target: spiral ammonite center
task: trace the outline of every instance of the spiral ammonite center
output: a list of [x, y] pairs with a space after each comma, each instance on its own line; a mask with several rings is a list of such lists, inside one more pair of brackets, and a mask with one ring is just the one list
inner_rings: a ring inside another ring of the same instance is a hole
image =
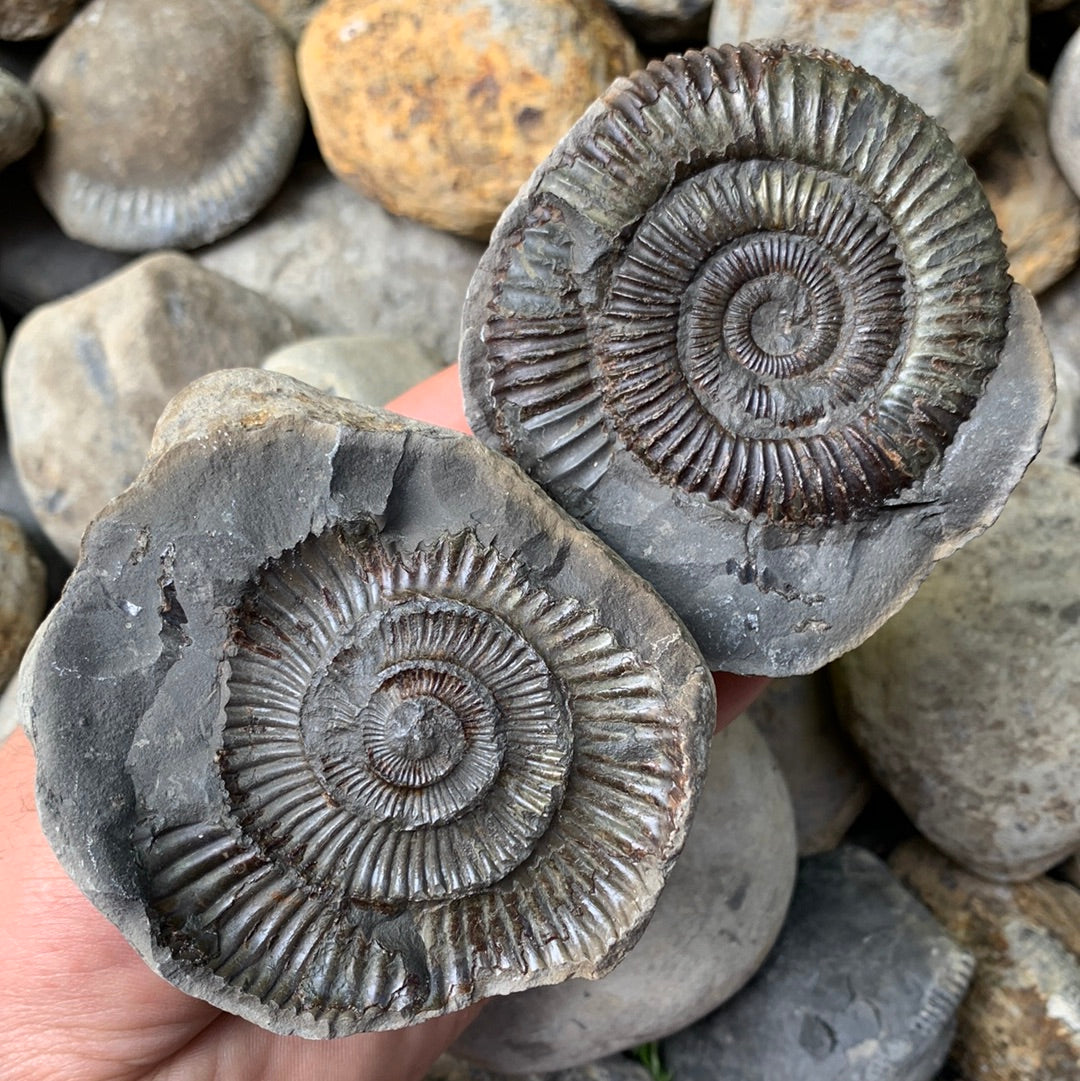
[[443, 778], [460, 762], [466, 747], [465, 735], [461, 723], [453, 710], [433, 696], [416, 696], [396, 702], [383, 717], [370, 703], [361, 720], [372, 768], [388, 782], [405, 787], [421, 787]]

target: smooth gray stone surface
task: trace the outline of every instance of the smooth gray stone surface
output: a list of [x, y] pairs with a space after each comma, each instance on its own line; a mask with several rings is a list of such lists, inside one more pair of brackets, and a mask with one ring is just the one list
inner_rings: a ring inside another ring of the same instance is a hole
[[796, 852], [793, 813], [783, 777], [762, 736], [744, 715], [714, 737], [705, 785], [688, 841], [643, 937], [615, 971], [598, 981], [576, 980], [491, 1001], [453, 1047], [456, 1054], [505, 1073], [560, 1069], [662, 1037], [687, 1025], [732, 996], [756, 971], [780, 930], [794, 883]]
[[402, 1026], [510, 990], [609, 970], [638, 938], [686, 837], [716, 716], [713, 682], [687, 633], [651, 588], [539, 491], [515, 466], [468, 437], [321, 394], [288, 377], [246, 368], [210, 373], [174, 397], [157, 426], [149, 460], [131, 488], [110, 504], [86, 532], [80, 562], [34, 645], [20, 677], [20, 715], [35, 748], [42, 827], [70, 876], [152, 966], [182, 989], [279, 1033], [319, 1038]]
[[1075, 32], [1058, 59], [1051, 78], [1048, 122], [1051, 148], [1061, 170], [1076, 194], [1080, 197], [1080, 32]]
[[824, 673], [772, 680], [745, 713], [765, 738], [783, 774], [793, 804], [800, 857], [834, 849], [866, 804], [873, 786], [866, 767], [837, 718], [830, 685]]
[[945, 1060], [955, 1021], [955, 1014], [973, 972], [973, 958], [954, 943], [930, 914], [896, 879], [885, 864], [863, 849], [845, 846], [802, 862], [788, 920], [774, 950], [754, 980], [734, 1000], [694, 1026], [665, 1041], [662, 1049], [668, 1069], [682, 1081], [930, 1081]]
[[1077, 270], [1042, 295], [1038, 302], [1043, 327], [1053, 359], [1056, 379], [1056, 400], [1040, 454], [1041, 459], [1074, 460], [1080, 451], [1080, 270]]
[[306, 338], [276, 350], [262, 362], [261, 368], [298, 379], [325, 393], [350, 399], [365, 404], [381, 406], [444, 368], [436, 355], [413, 340], [400, 337], [360, 335]]
[[1011, 104], [1018, 83], [1026, 69], [1029, 28], [1027, 0], [948, 0], [928, 3], [854, 4], [847, 0], [774, 0], [753, 3], [746, 0], [714, 0], [709, 31], [711, 45], [759, 39], [805, 42], [847, 58], [905, 94], [943, 125], [962, 152], [969, 153], [994, 129]]
[[296, 338], [303, 329], [274, 303], [202, 267], [185, 255], [168, 252], [147, 256], [79, 294], [39, 308], [21, 322], [10, 344], [4, 370], [4, 406], [12, 456], [20, 482], [42, 527], [65, 558], [75, 561], [83, 530], [96, 512], [132, 481], [143, 464], [155, 422], [169, 398], [196, 377], [225, 366], [257, 365], [269, 351]]
[[448, 1054], [439, 1059], [425, 1077], [424, 1081], [651, 1081], [651, 1074], [644, 1066], [621, 1055], [612, 1056], [581, 1066], [553, 1072], [532, 1072], [510, 1076], [490, 1071], [455, 1058]]
[[1080, 847], [1080, 563], [1075, 556], [1080, 527], [1080, 468], [1041, 459], [1032, 464], [995, 525], [965, 549], [938, 566], [916, 596], [874, 636], [831, 666], [840, 715], [875, 773], [920, 830], [935, 845], [961, 865], [988, 879], [1032, 879]]
[[393, 215], [332, 177], [322, 164], [299, 165], [279, 195], [249, 227], [197, 254], [201, 264], [272, 298], [317, 333], [326, 335], [373, 334], [411, 338], [435, 353], [445, 365], [456, 361], [462, 305], [468, 284], [484, 247]]
[[22, 157], [31, 149], [44, 127], [44, 117], [36, 97], [27, 85], [4, 69], [0, 67], [0, 170]]

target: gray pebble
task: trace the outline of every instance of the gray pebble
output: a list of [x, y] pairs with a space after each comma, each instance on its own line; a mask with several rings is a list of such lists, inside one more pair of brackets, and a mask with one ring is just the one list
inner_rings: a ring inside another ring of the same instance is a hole
[[794, 808], [799, 855], [806, 856], [829, 850], [837, 846], [866, 803], [872, 788], [868, 772], [837, 718], [829, 684], [824, 673], [772, 680], [746, 712], [765, 738], [783, 774]]
[[299, 166], [279, 196], [253, 224], [198, 255], [200, 263], [270, 297], [321, 335], [370, 334], [406, 337], [433, 351], [445, 365], [456, 361], [462, 307], [468, 283], [482, 251], [482, 246], [392, 215], [332, 177], [321, 164]]
[[23, 82], [0, 67], [0, 170], [24, 156], [34, 145], [44, 126], [44, 118], [36, 96]]
[[792, 808], [781, 774], [763, 739], [748, 719], [743, 716], [715, 736], [705, 786], [687, 844], [641, 940], [614, 972], [598, 981], [576, 980], [491, 1001], [455, 1045], [456, 1054], [505, 1073], [562, 1069], [675, 1032], [731, 997], [754, 974], [779, 932], [794, 883], [796, 848]]
[[179, 253], [161, 253], [145, 257], [81, 293], [36, 310], [20, 324], [9, 348], [4, 374], [4, 404], [12, 454], [20, 480], [41, 525], [61, 553], [74, 562], [83, 529], [97, 511], [131, 482], [142, 465], [157, 417], [170, 397], [194, 378], [224, 366], [258, 365], [269, 351], [299, 336], [299, 326], [272, 302], [206, 269]]
[[1062, 171], [1075, 193], [1080, 197], [1080, 32], [1075, 32], [1055, 64], [1050, 84], [1049, 119], [1050, 145]]
[[946, 1057], [958, 1007], [972, 974], [972, 957], [955, 945], [927, 910], [898, 882], [882, 862], [864, 850], [846, 846], [802, 862], [790, 913], [780, 939], [759, 974], [736, 999], [689, 1029], [664, 1042], [665, 1063], [680, 1081], [930, 1081]]
[[939, 565], [914, 598], [873, 637], [832, 665], [841, 715], [875, 773], [925, 836], [959, 863], [988, 879], [1028, 879], [1053, 866], [1080, 846], [1080, 564], [1076, 559], [1076, 539], [1080, 532], [1080, 468], [1041, 460], [1033, 463], [991, 530]]
[[768, 3], [749, 3], [745, 0], [714, 0], [708, 39], [713, 44], [761, 39], [808, 43], [845, 57], [906, 95], [942, 124], [962, 153], [971, 152], [998, 125], [1011, 103], [1027, 64], [1028, 0], [951, 0], [929, 3], [853, 4], [848, 0], [774, 0]]
[[296, 378], [325, 393], [380, 407], [441, 369], [443, 365], [432, 352], [409, 338], [368, 335], [308, 338], [278, 349], [262, 362], [263, 369]]
[[443, 1055], [435, 1064], [425, 1077], [425, 1081], [650, 1081], [651, 1075], [645, 1067], [621, 1055], [611, 1056], [586, 1065], [553, 1072], [530, 1072], [509, 1077], [505, 1074], [493, 1072], [457, 1059], [450, 1055]]
[[1040, 453], [1042, 459], [1073, 460], [1080, 451], [1080, 270], [1077, 270], [1040, 297], [1038, 303], [1043, 327], [1053, 359], [1056, 379], [1056, 400]]

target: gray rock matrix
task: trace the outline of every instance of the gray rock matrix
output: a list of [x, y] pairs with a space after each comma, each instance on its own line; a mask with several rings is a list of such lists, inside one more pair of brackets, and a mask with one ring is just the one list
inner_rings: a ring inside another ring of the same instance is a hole
[[930, 1081], [945, 1060], [955, 1023], [955, 1014], [974, 970], [972, 957], [955, 944], [925, 908], [895, 878], [884, 863], [865, 850], [844, 846], [802, 862], [789, 916], [777, 945], [754, 980], [729, 1004], [663, 1044], [665, 1060], [677, 1081]]

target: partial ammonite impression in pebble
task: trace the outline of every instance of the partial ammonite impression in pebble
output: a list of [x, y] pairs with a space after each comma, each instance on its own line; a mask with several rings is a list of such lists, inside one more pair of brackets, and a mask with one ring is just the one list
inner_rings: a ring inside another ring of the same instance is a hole
[[41, 197], [70, 236], [104, 248], [132, 251], [163, 247], [193, 248], [225, 235], [250, 219], [274, 195], [290, 168], [303, 130], [305, 114], [289, 44], [269, 19], [244, 0], [165, 0], [149, 5], [140, 0], [92, 0], [54, 42], [33, 76], [32, 85], [46, 104], [48, 122], [35, 177]]
[[[994, 387], [1009, 311], [1009, 281], [998, 231], [978, 182], [938, 126], [903, 96], [841, 59], [784, 45], [740, 46], [670, 57], [612, 86], [563, 139], [503, 216], [470, 288], [463, 321], [463, 377], [470, 420], [478, 435], [520, 461], [560, 502], [600, 534], [669, 599], [714, 664], [775, 675], [815, 669], [865, 635], [909, 594], [934, 561], [991, 518], [1033, 453], [1051, 396], [1045, 356], [1027, 357], [1028, 342]], [[956, 453], [958, 430], [991, 424], [975, 442], [1009, 444], [971, 475], [969, 458]], [[1017, 378], [1032, 382], [1028, 416], [1016, 415], [1007, 384]]]
[[547, 499], [513, 465], [471, 439], [320, 394], [287, 377], [239, 368], [200, 379], [174, 399], [159, 425], [147, 468], [87, 531], [82, 559], [23, 670], [21, 708], [38, 755], [40, 811], [45, 830], [67, 871], [158, 971], [185, 990], [280, 1033], [324, 1037], [401, 1026], [497, 993], [607, 971], [637, 939], [685, 837], [716, 712], [711, 680], [691, 639], [651, 588]]

